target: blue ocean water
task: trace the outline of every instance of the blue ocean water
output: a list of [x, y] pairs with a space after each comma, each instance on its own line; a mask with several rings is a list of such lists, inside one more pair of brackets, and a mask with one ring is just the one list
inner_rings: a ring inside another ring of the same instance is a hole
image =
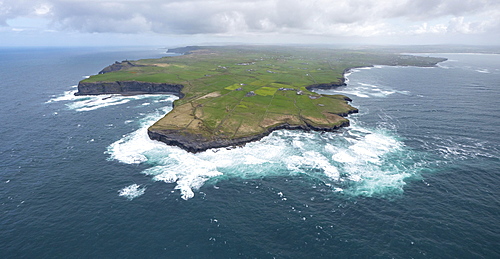
[[40, 49], [10, 48], [0, 50], [0, 219], [0, 258], [100, 258], [115, 257], [146, 258], [325, 258], [500, 258], [500, 173], [500, 111], [500, 54], [430, 54], [450, 59], [433, 68], [397, 67], [377, 67], [353, 70], [348, 76], [348, 86], [320, 93], [342, 93], [352, 98], [361, 113], [349, 116], [353, 125], [334, 133], [277, 131], [260, 141], [232, 150], [221, 149], [193, 154], [149, 140], [146, 134], [147, 127], [170, 110], [175, 97], [162, 95], [73, 97], [78, 81], [117, 60], [161, 57], [165, 55], [165, 49], [144, 49], [50, 48]]

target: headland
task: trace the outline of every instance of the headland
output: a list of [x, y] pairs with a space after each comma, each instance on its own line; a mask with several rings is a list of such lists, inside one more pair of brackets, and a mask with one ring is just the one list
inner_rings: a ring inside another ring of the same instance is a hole
[[102, 70], [99, 74], [79, 82], [77, 95], [118, 94], [156, 94], [161, 93], [177, 95], [181, 98], [175, 101], [173, 110], [148, 129], [148, 134], [151, 139], [180, 147], [190, 152], [199, 152], [214, 148], [237, 146], [260, 139], [278, 129], [333, 131], [349, 125], [347, 115], [359, 111], [349, 104], [350, 99], [342, 95], [326, 95], [315, 93], [314, 89], [329, 89], [345, 85], [344, 75], [349, 69], [376, 65], [403, 66], [434, 66], [445, 59], [363, 51], [298, 47], [252, 46], [197, 47], [197, 46], [169, 50], [184, 55], [134, 61], [117, 62]]

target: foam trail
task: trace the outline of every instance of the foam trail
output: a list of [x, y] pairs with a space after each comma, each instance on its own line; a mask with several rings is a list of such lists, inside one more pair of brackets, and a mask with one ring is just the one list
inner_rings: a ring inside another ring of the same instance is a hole
[[[380, 98], [384, 98], [390, 95], [397, 93], [398, 94], [409, 95], [412, 93], [408, 91], [399, 91], [391, 88], [387, 86], [371, 84], [360, 82], [354, 82], [348, 81], [350, 82], [348, 86], [340, 87], [335, 89], [334, 93], [339, 94], [352, 95], [363, 98], [373, 98], [371, 97]], [[360, 71], [356, 69], [354, 69], [351, 74]], [[332, 92], [331, 90], [325, 91], [331, 94]], [[317, 92], [322, 92], [321, 90]]]
[[[152, 99], [156, 102], [161, 100], [168, 99], [167, 101], [171, 101], [175, 97], [171, 97], [167, 95], [162, 95], [158, 94], [125, 96], [117, 94], [98, 95], [80, 96], [75, 96], [75, 93], [79, 90], [75, 89], [71, 89], [73, 90], [65, 91], [62, 95], [54, 96], [49, 100], [46, 103], [64, 102], [69, 109], [79, 111], [90, 111], [102, 108], [111, 106], [124, 104], [134, 100], [148, 99]], [[76, 88], [78, 86], [72, 86], [72, 88]]]
[[[74, 101], [76, 98], [75, 93], [79, 90], [74, 89], [72, 90], [66, 91], [62, 94], [58, 96], [51, 96], [53, 97], [49, 100], [45, 102], [47, 103], [57, 102], [66, 101]], [[72, 88], [76, 88], [78, 86], [74, 85], [76, 86], [72, 86]]]
[[474, 71], [481, 73], [485, 73], [489, 74], [491, 72], [487, 69], [477, 69]]
[[182, 150], [178, 149], [174, 149], [168, 157], [165, 157], [161, 166], [156, 166], [146, 170], [143, 173], [147, 175], [154, 175], [153, 180], [158, 181], [163, 181], [167, 183], [171, 183], [176, 182], [177, 184], [176, 189], [180, 190], [182, 198], [186, 200], [195, 196], [193, 190], [197, 190], [209, 179], [216, 176], [222, 175], [222, 173], [218, 171], [216, 166], [213, 162], [201, 159], [193, 154], [187, 154]]
[[389, 133], [381, 130], [367, 130], [358, 126], [354, 126], [351, 131], [355, 137], [348, 146], [340, 146], [328, 145], [326, 149], [332, 156], [333, 161], [337, 164], [340, 171], [343, 172], [343, 176], [340, 180], [345, 182], [351, 188], [344, 188], [345, 192], [355, 196], [360, 195], [366, 196], [383, 195], [389, 192], [401, 192], [407, 178], [418, 174], [419, 168], [411, 150], [406, 149], [403, 143]]
[[500, 149], [497, 147], [486, 141], [483, 141], [479, 139], [460, 137], [449, 137], [445, 138], [437, 136], [431, 136], [428, 142], [424, 143], [423, 147], [426, 149], [436, 151], [447, 161], [452, 160], [462, 160], [479, 157], [479, 156], [500, 159]]
[[159, 142], [150, 139], [147, 133], [147, 129], [155, 122], [161, 118], [173, 108], [170, 107], [165, 107], [145, 117], [142, 121], [142, 126], [137, 130], [131, 133], [125, 135], [119, 140], [110, 145], [106, 153], [110, 154], [110, 160], [117, 160], [129, 164], [136, 164], [148, 161], [148, 159], [144, 153], [151, 150], [164, 148], [162, 147], [166, 146]]
[[141, 188], [140, 189], [140, 185], [134, 184], [127, 186], [120, 190], [119, 191], [119, 195], [128, 199], [131, 200], [140, 196], [143, 195], [146, 189], [145, 187]]

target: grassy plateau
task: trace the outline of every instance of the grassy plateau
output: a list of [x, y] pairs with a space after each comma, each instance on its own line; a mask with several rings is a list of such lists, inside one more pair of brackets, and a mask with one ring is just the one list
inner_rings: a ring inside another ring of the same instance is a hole
[[[329, 130], [348, 125], [348, 121], [344, 116], [358, 110], [348, 104], [349, 98], [341, 95], [323, 95], [310, 91], [316, 88], [329, 88], [344, 85], [344, 73], [351, 68], [377, 65], [422, 66], [433, 66], [444, 59], [357, 50], [327, 49], [300, 47], [256, 46], [229, 46], [227, 47], [189, 47], [172, 50], [186, 55], [134, 61], [128, 61], [130, 65], [121, 67], [117, 70], [93, 76], [83, 81], [89, 83], [127, 81], [178, 84], [183, 85], [182, 92], [184, 97], [175, 101], [173, 110], [149, 128], [148, 131], [167, 136], [181, 136], [185, 143], [189, 138], [199, 142], [219, 143], [211, 146], [218, 147], [239, 144], [238, 139], [252, 138], [252, 136], [263, 136], [278, 128], [287, 128]], [[206, 150], [208, 147], [198, 149], [187, 149], [194, 152]], [[179, 143], [163, 141], [185, 147]]]

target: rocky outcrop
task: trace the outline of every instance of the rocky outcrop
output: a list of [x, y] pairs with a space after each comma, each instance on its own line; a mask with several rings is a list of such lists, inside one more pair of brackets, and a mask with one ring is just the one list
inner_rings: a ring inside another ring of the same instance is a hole
[[[247, 143], [259, 140], [268, 135], [273, 131], [282, 129], [312, 131], [310, 130], [321, 131], [335, 131], [342, 127], [349, 127], [349, 121], [346, 121], [333, 127], [323, 128], [316, 127], [308, 124], [304, 125], [293, 125], [285, 124], [270, 128], [266, 131], [262, 133], [240, 138], [230, 139], [207, 139], [200, 135], [189, 134], [175, 130], [169, 130], [155, 131], [148, 128], [148, 135], [150, 139], [156, 140], [170, 145], [177, 146], [189, 152], [196, 153], [205, 151], [209, 149], [218, 148], [229, 148], [237, 146], [243, 146]], [[357, 109], [352, 112], [353, 113], [357, 112]]]
[[353, 66], [355, 67], [348, 68], [343, 71], [343, 76], [342, 78], [338, 78], [338, 81], [329, 83], [315, 84], [307, 86], [306, 87], [307, 90], [312, 91], [315, 89], [322, 89], [326, 90], [336, 88], [341, 86], [345, 86], [348, 85], [344, 82], [346, 81], [345, 74], [350, 72], [351, 70], [352, 69], [364, 67], [373, 67], [371, 66]]
[[344, 77], [343, 79], [339, 79], [339, 82], [326, 83], [320, 84], [316, 84], [310, 85], [306, 87], [307, 90], [312, 91], [315, 89], [331, 89], [342, 86], [346, 86]]
[[142, 65], [137, 65], [129, 61], [125, 60], [126, 61], [119, 62], [117, 61], [113, 64], [108, 66], [101, 70], [98, 74], [103, 74], [111, 72], [118, 71], [123, 69], [127, 69], [127, 68], [140, 66]]
[[78, 85], [78, 92], [74, 95], [89, 95], [112, 94], [172, 94], [181, 98], [185, 96], [181, 91], [184, 86], [180, 84], [156, 83], [149, 82], [127, 81], [103, 82], [87, 82], [81, 81]]

